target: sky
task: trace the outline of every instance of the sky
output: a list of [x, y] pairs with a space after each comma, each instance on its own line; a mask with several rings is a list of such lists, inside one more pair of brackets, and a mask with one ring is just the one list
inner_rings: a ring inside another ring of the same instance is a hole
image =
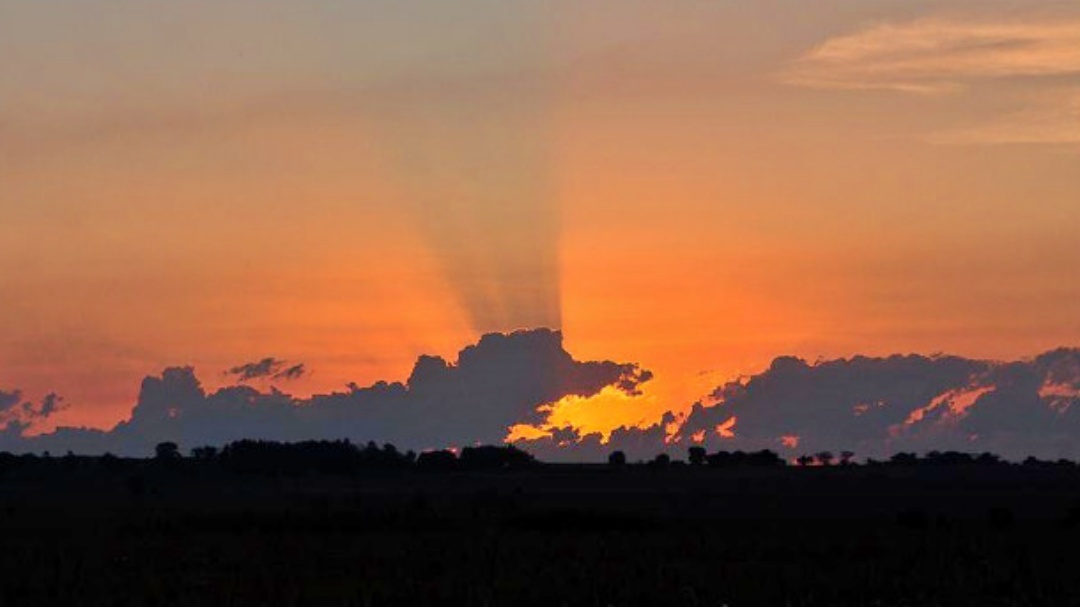
[[1080, 340], [1080, 4], [1037, 0], [820, 0], [697, 1], [356, 1], [0, 1], [0, 390], [43, 403], [54, 393], [64, 401], [33, 427], [43, 432], [59, 425], [109, 428], [132, 413], [143, 378], [174, 366], [192, 366], [209, 389], [237, 382], [234, 370], [272, 358], [276, 374], [303, 364], [302, 373], [254, 377], [261, 390], [274, 385], [300, 397], [408, 378], [421, 354], [454, 358], [483, 334], [539, 327], [558, 328], [575, 359], [636, 363], [653, 375], [637, 389], [570, 394], [553, 406], [551, 422], [606, 433], [621, 425], [661, 424], [664, 411], [686, 414], [719, 385], [765, 371], [780, 354], [814, 360], [866, 355], [955, 353], [976, 359], [1021, 359]]

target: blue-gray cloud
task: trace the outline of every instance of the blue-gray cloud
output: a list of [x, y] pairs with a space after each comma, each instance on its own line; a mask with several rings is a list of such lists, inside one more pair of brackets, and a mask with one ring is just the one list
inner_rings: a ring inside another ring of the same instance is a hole
[[[852, 450], [861, 456], [886, 457], [898, 451], [992, 451], [1017, 460], [1031, 454], [1044, 458], [1080, 457], [1080, 349], [1058, 349], [1029, 360], [1002, 362], [947, 356], [896, 355], [887, 357], [857, 357], [811, 363], [795, 357], [779, 357], [761, 373], [719, 386], [684, 417], [669, 413], [646, 428], [618, 428], [607, 439], [568, 426], [554, 430], [549, 437], [516, 443], [546, 460], [600, 461], [617, 448], [633, 459], [648, 459], [663, 451], [677, 457], [699, 444], [712, 451], [773, 449], [788, 457], [825, 450]], [[207, 392], [191, 367], [174, 367], [144, 380], [130, 418], [107, 431], [65, 427], [36, 437], [25, 436], [30, 424], [54, 414], [63, 404], [54, 394], [37, 403], [25, 402], [20, 392], [0, 392], [0, 450], [148, 454], [156, 443], [169, 439], [187, 447], [251, 438], [287, 441], [346, 438], [360, 442], [376, 440], [415, 450], [502, 442], [515, 424], [544, 425], [546, 413], [537, 407], [573, 394], [588, 397], [609, 386], [634, 395], [653, 375], [635, 364], [606, 361], [577, 361], [564, 349], [560, 332], [541, 329], [488, 335], [460, 351], [455, 361], [421, 355], [405, 382], [378, 382], [364, 388], [351, 383], [346, 390], [300, 399], [273, 388], [266, 392], [242, 384]], [[270, 374], [299, 373], [283, 363], [260, 366]]]
[[[865, 456], [885, 456], [902, 450], [923, 451], [933, 450], [992, 451], [1015, 458], [1033, 455], [1044, 457], [1076, 457], [1080, 453], [1080, 349], [1059, 349], [1026, 361], [1006, 362], [982, 361], [950, 356], [894, 356], [882, 358], [859, 357], [810, 364], [798, 358], [780, 357], [763, 373], [718, 387], [709, 404], [696, 404], [679, 431], [680, 441], [689, 445], [696, 433], [709, 447], [750, 449], [773, 448], [791, 454], [821, 450], [851, 449]], [[716, 431], [717, 426], [733, 419], [734, 438], [723, 438]]]
[[[420, 356], [407, 382], [379, 382], [367, 387], [352, 385], [345, 391], [299, 399], [272, 388], [268, 393], [242, 384], [207, 393], [191, 367], [175, 367], [144, 379], [131, 417], [108, 431], [68, 428], [31, 438], [12, 432], [0, 439], [3, 449], [148, 454], [156, 443], [168, 440], [190, 447], [249, 438], [289, 441], [322, 438], [390, 442], [402, 448], [420, 449], [502, 442], [512, 424], [542, 422], [538, 406], [570, 395], [591, 396], [609, 385], [633, 392], [649, 375], [636, 365], [609, 361], [577, 361], [563, 348], [561, 332], [539, 329], [505, 334], [489, 334], [460, 352], [455, 362], [432, 356]], [[271, 358], [235, 369], [239, 379], [303, 371]]]
[[282, 380], [291, 380], [298, 379], [306, 373], [305, 364], [290, 364], [286, 361], [271, 357], [267, 357], [258, 361], [235, 366], [226, 371], [226, 375], [234, 376], [238, 381], [243, 382], [268, 378]]

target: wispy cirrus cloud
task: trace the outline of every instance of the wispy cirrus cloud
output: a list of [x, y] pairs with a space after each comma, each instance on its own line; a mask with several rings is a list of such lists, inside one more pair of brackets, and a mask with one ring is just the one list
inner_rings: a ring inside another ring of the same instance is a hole
[[1080, 20], [1063, 23], [977, 23], [938, 19], [927, 19], [904, 24], [881, 24], [828, 40], [797, 59], [781, 77], [786, 83], [820, 88], [893, 90], [912, 93], [935, 94], [960, 92], [974, 80], [990, 78], [1056, 76], [1080, 73]]
[[1080, 19], [1052, 21], [1039, 20], [1019, 21], [1014, 16], [1007, 21], [969, 20], [934, 18], [898, 24], [879, 24], [827, 40], [796, 59], [779, 77], [783, 83], [805, 87], [846, 90], [881, 90], [928, 96], [962, 95], [975, 86], [1011, 79], [1023, 82], [1021, 94], [1015, 88], [987, 87], [993, 95], [1011, 95], [1019, 109], [981, 126], [933, 133], [926, 140], [942, 144], [1080, 143], [1080, 90], [1073, 78], [1080, 80]]

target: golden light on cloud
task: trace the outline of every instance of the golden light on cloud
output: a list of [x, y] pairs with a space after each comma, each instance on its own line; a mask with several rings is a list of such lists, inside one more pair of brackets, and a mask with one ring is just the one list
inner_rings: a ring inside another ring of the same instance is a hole
[[737, 424], [737, 416], [734, 415], [715, 427], [716, 434], [721, 438], [735, 438], [735, 428]]
[[598, 393], [590, 397], [571, 395], [550, 404], [541, 406], [538, 410], [547, 414], [546, 422], [539, 427], [521, 425], [510, 428], [509, 441], [547, 436], [555, 429], [570, 427], [575, 428], [581, 436], [599, 433], [605, 442], [611, 432], [620, 426], [633, 427], [644, 427], [656, 421], [647, 417], [644, 413], [656, 408], [657, 397], [649, 392], [638, 394], [630, 394], [613, 386], [607, 386]]
[[911, 426], [921, 421], [928, 415], [944, 407], [948, 411], [947, 415], [953, 418], [961, 416], [984, 395], [993, 392], [996, 386], [986, 386], [972, 385], [948, 391], [934, 398], [925, 406], [914, 410], [903, 423], [904, 426]]

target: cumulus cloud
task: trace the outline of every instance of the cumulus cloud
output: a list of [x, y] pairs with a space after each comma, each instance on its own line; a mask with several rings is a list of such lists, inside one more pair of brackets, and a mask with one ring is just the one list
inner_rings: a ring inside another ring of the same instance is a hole
[[297, 379], [305, 374], [306, 370], [303, 364], [289, 365], [288, 362], [271, 357], [267, 357], [258, 361], [233, 367], [226, 371], [226, 375], [234, 376], [242, 382], [268, 378], [286, 380]]
[[[887, 90], [924, 95], [958, 95], [976, 84], [1009, 79], [1024, 79], [1029, 91], [1014, 100], [1023, 108], [984, 126], [932, 134], [927, 140], [941, 144], [1080, 143], [1080, 98], [1075, 89], [1060, 83], [1080, 75], [1080, 20], [1019, 20], [1014, 16], [1008, 20], [950, 19], [927, 19], [901, 24], [879, 24], [829, 39], [795, 60], [779, 77], [788, 84], [817, 88], [859, 90]], [[991, 94], [1006, 95], [999, 88]], [[1032, 93], [1036, 86], [1047, 90]]]
[[[993, 362], [954, 357], [894, 356], [882, 358], [858, 357], [810, 364], [798, 358], [778, 357], [764, 373], [718, 387], [710, 404], [696, 404], [679, 431], [679, 437], [701, 436], [709, 447], [750, 449], [771, 448], [791, 455], [826, 450], [851, 449], [866, 456], [886, 456], [901, 450], [925, 451], [932, 450], [994, 451], [1013, 458], [1035, 455], [1043, 457], [1076, 457], [1080, 432], [1080, 392], [1080, 349], [1059, 349], [1029, 361]], [[735, 436], [726, 438], [716, 429], [734, 419], [728, 430]]]
[[546, 405], [574, 395], [587, 398], [612, 390], [637, 395], [652, 374], [636, 365], [609, 361], [577, 361], [564, 349], [560, 332], [545, 329], [488, 335], [460, 351], [454, 360], [421, 355], [405, 382], [380, 382], [364, 387], [352, 384], [342, 391], [300, 399], [273, 388], [266, 392], [244, 384], [207, 392], [191, 367], [175, 367], [144, 379], [130, 418], [107, 431], [70, 428], [28, 438], [25, 433], [33, 423], [56, 413], [64, 403], [54, 394], [36, 403], [26, 402], [19, 392], [0, 392], [0, 450], [148, 454], [158, 442], [169, 440], [188, 447], [252, 438], [287, 441], [346, 438], [358, 442], [373, 440], [415, 450], [503, 442], [512, 426], [544, 427], [544, 432], [514, 435], [514, 444], [551, 461], [603, 461], [614, 449], [624, 451], [631, 460], [650, 459], [659, 453], [682, 456], [690, 446], [701, 445], [711, 451], [772, 449], [789, 458], [823, 450], [852, 450], [861, 456], [886, 457], [899, 451], [959, 450], [996, 452], [1015, 460], [1027, 456], [1080, 458], [1080, 349], [1057, 349], [1029, 360], [1002, 362], [947, 356], [893, 355], [808, 362], [796, 357], [778, 357], [762, 372], [723, 384], [685, 414], [669, 413], [640, 427], [621, 427], [604, 437], [564, 422], [552, 423]]
[[606, 443], [599, 434], [581, 435], [572, 427], [554, 429], [549, 436], [518, 437], [515, 444], [548, 460], [598, 461], [614, 450], [622, 450], [632, 459], [646, 459], [663, 452], [682, 456], [690, 446], [700, 445], [711, 451], [771, 449], [790, 459], [807, 452], [853, 450], [860, 456], [885, 458], [899, 451], [955, 450], [969, 452], [991, 451], [1018, 460], [1030, 455], [1046, 458], [1080, 458], [1080, 349], [1059, 349], [1026, 361], [996, 362], [949, 356], [900, 355], [829, 360], [812, 363], [790, 356], [777, 357], [763, 372], [723, 384], [681, 419], [671, 413], [647, 428], [619, 428]]
[[[390, 442], [402, 448], [420, 449], [502, 442], [510, 425], [540, 422], [537, 407], [572, 394], [590, 396], [609, 386], [634, 392], [648, 375], [636, 365], [606, 361], [576, 361], [563, 349], [561, 332], [542, 329], [504, 334], [489, 334], [460, 352], [454, 362], [432, 356], [419, 357], [407, 382], [379, 382], [365, 388], [352, 384], [347, 390], [300, 400], [273, 388], [267, 393], [242, 384], [207, 393], [191, 367], [168, 368], [158, 376], [145, 377], [130, 418], [108, 432], [62, 428], [48, 435], [6, 441], [4, 448], [15, 450], [76, 449], [88, 452], [148, 454], [159, 441], [171, 440], [185, 446], [223, 443], [244, 438], [292, 441], [322, 438]], [[291, 370], [273, 359], [255, 363], [252, 372], [278, 374]], [[235, 375], [244, 380], [245, 365]]]

